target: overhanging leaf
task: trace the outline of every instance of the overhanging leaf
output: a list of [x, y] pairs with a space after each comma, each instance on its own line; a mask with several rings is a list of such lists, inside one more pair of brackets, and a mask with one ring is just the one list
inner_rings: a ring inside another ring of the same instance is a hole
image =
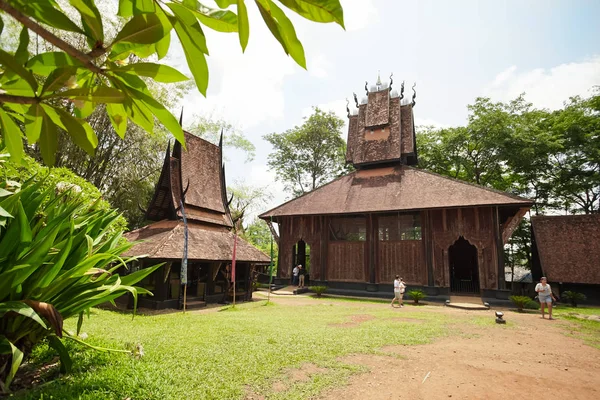
[[184, 0], [183, 5], [194, 13], [194, 14], [202, 24], [216, 31], [223, 32], [238, 32], [238, 19], [236, 14], [227, 10], [216, 10], [205, 6], [196, 0]]
[[40, 22], [55, 28], [72, 32], [84, 33], [80, 28], [63, 13], [54, 7], [53, 6], [54, 2], [48, 1], [16, 1], [11, 4], [16, 8]]
[[36, 322], [45, 329], [48, 327], [36, 312], [31, 306], [21, 301], [9, 301], [7, 302], [0, 303], [0, 317], [4, 316], [6, 313], [11, 312], [19, 314], [31, 319]]
[[102, 18], [93, 0], [70, 0], [70, 4], [78, 10], [81, 16], [82, 25], [88, 39], [88, 42], [91, 48], [96, 48], [98, 44], [101, 46], [104, 41], [104, 36], [102, 22]]
[[53, 92], [57, 90], [62, 89], [69, 80], [72, 79], [74, 80], [77, 72], [77, 67], [71, 66], [55, 68], [50, 74], [44, 83], [41, 94], [43, 95], [49, 92]]
[[162, 18], [157, 14], [140, 14], [135, 16], [124, 26], [115, 39], [113, 44], [123, 42], [145, 44], [154, 44], [160, 40], [171, 30], [171, 26], [166, 18]]
[[58, 97], [71, 98], [69, 99], [88, 101], [96, 103], [122, 103], [125, 97], [122, 92], [114, 88], [103, 86], [96, 86], [89, 88], [78, 88], [56, 93], [47, 97], [47, 98]]
[[127, 116], [125, 108], [122, 104], [107, 104], [106, 109], [112, 125], [118, 135], [123, 139], [125, 136], [127, 128]]
[[29, 46], [29, 35], [27, 27], [23, 27], [19, 39], [19, 45], [15, 53], [15, 59], [18, 63], [23, 64], [29, 59], [28, 44]]
[[54, 165], [55, 155], [57, 151], [58, 143], [58, 136], [56, 126], [46, 114], [44, 113], [42, 117], [42, 126], [39, 141], [40, 151], [45, 164], [50, 166]]
[[11, 71], [18, 75], [22, 78], [27, 82], [34, 92], [37, 90], [38, 86], [36, 81], [32, 73], [24, 68], [15, 58], [0, 48], [0, 64], [4, 66], [6, 69]]
[[159, 82], [168, 83], [184, 81], [190, 79], [175, 69], [166, 65], [150, 63], [134, 63], [117, 69], [121, 71], [133, 71], [136, 75], [150, 77]]
[[30, 108], [26, 115], [25, 129], [27, 138], [30, 144], [36, 143], [39, 139], [42, 127], [43, 117], [43, 110], [40, 104], [33, 104]]
[[69, 66], [82, 67], [83, 65], [80, 61], [62, 52], [47, 52], [34, 56], [27, 62], [26, 67], [36, 74], [47, 76], [58, 67], [65, 67]]
[[4, 139], [5, 146], [10, 154], [13, 161], [19, 163], [24, 153], [21, 135], [21, 131], [12, 118], [8, 115], [0, 108], [0, 130]]
[[171, 36], [170, 32], [160, 40], [160, 41], [156, 43], [156, 52], [159, 60], [160, 60], [166, 56], [169, 50], [171, 41]]
[[340, 0], [279, 0], [283, 5], [305, 18], [315, 22], [323, 22], [321, 23], [335, 22], [345, 29], [343, 15], [343, 9], [339, 1]]
[[174, 20], [171, 18], [173, 26], [178, 30], [184, 29], [188, 36], [192, 38], [194, 44], [205, 54], [209, 54], [206, 42], [206, 39], [201, 27], [193, 13], [181, 5], [174, 3], [169, 3], [168, 6], [173, 12], [175, 16]]
[[72, 361], [68, 352], [61, 340], [56, 335], [49, 335], [48, 338], [49, 345], [56, 350], [59, 356], [61, 363], [60, 371], [63, 373], [69, 373], [72, 368]]
[[4, 339], [4, 341], [9, 343], [11, 350], [12, 357], [11, 358], [11, 367], [9, 372], [6, 378], [4, 383], [7, 388], [9, 387], [18, 369], [22, 362], [24, 354], [7, 339]]
[[98, 142], [97, 138], [91, 127], [88, 130], [89, 124], [86, 122], [76, 118], [62, 109], [54, 108], [45, 104], [41, 104], [45, 112], [50, 118], [52, 122], [66, 131], [73, 140], [75, 144], [84, 150], [89, 154], [93, 156]]
[[247, 9], [245, 5], [244, 0], [237, 0], [238, 18], [238, 25], [239, 39], [242, 50], [244, 52], [247, 46], [249, 38], [249, 22], [248, 18]]

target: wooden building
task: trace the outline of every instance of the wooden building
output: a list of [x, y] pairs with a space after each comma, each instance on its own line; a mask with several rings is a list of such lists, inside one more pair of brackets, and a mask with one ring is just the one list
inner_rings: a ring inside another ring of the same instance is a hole
[[[203, 305], [207, 302], [230, 300], [227, 265], [231, 264], [235, 234], [231, 232], [232, 222], [226, 198], [225, 173], [222, 161], [222, 145], [217, 146], [186, 132], [185, 136], [187, 151], [176, 141], [172, 152], [167, 149], [161, 174], [152, 199], [145, 213], [146, 219], [157, 222], [124, 235], [129, 241], [141, 241], [124, 254], [130, 256], [145, 256], [134, 268], [142, 268], [161, 262], [167, 263], [140, 284], [153, 292], [154, 296], [140, 299], [140, 306], [155, 308], [177, 308], [182, 306], [182, 291], [180, 275], [185, 233], [183, 217], [185, 211], [188, 228], [188, 239], [187, 296], [191, 305]], [[256, 266], [270, 263], [270, 258], [242, 239], [237, 238], [236, 284], [238, 299], [251, 297], [251, 272]]]
[[294, 264], [309, 265], [310, 283], [327, 285], [331, 292], [391, 296], [394, 276], [400, 274], [410, 287], [424, 289], [430, 296], [457, 293], [481, 295], [487, 298], [506, 298], [503, 258], [503, 246], [533, 202], [510, 194], [452, 179], [417, 168], [418, 158], [413, 113], [415, 95], [410, 103], [403, 99], [403, 87], [401, 93], [379, 83], [372, 87], [354, 112], [348, 111], [349, 122], [346, 159], [357, 170], [262, 214], [259, 218], [278, 224], [280, 238], [279, 242], [278, 277], [280, 281], [288, 281]]
[[582, 293], [586, 295], [589, 302], [600, 303], [600, 214], [591, 214], [587, 215], [547, 216], [536, 216], [531, 218], [532, 226], [532, 269], [533, 281], [537, 282], [542, 276], [546, 276], [549, 282], [561, 293], [568, 290]]

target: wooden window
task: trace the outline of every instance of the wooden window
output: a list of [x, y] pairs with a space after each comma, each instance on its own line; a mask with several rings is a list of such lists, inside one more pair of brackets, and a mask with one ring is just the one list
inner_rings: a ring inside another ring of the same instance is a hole
[[378, 233], [379, 241], [389, 241], [412, 240], [422, 240], [422, 235], [420, 213], [409, 213], [405, 214], [397, 214], [380, 216], [378, 219], [379, 226]]
[[362, 216], [357, 216], [355, 217], [338, 217], [330, 218], [329, 229], [330, 240], [335, 241], [366, 241], [367, 232], [366, 225], [366, 218]]

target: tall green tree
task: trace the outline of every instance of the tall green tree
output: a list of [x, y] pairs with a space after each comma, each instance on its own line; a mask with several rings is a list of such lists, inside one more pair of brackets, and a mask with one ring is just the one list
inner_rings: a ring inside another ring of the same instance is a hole
[[[51, 0], [0, 0], [0, 11], [22, 24], [18, 48], [12, 53], [4, 45], [3, 22], [0, 26], [0, 63], [2, 70], [0, 77], [0, 130], [4, 144], [13, 159], [18, 161], [23, 154], [24, 136], [28, 145], [38, 143], [45, 164], [53, 165], [59, 141], [59, 129], [66, 131], [74, 142], [92, 156], [98, 144], [97, 134], [86, 120], [99, 104], [107, 104], [107, 111], [116, 132], [122, 137], [130, 121], [148, 132], [153, 132], [155, 118], [180, 141], [184, 142], [183, 132], [176, 119], [162, 102], [153, 96], [142, 76], [165, 84], [189, 79], [171, 66], [154, 62], [128, 63], [131, 57], [163, 59], [169, 52], [173, 36], [177, 37], [182, 47], [193, 79], [199, 91], [205, 95], [208, 86], [209, 74], [206, 58], [209, 52], [202, 26], [221, 32], [238, 32], [242, 51], [246, 48], [249, 37], [248, 13], [245, 1], [216, 0], [219, 9], [211, 9], [196, 1], [184, 0], [118, 0], [118, 15], [126, 21], [113, 38], [109, 34], [106, 14], [101, 13], [93, 0], [69, 0], [68, 5]], [[301, 67], [306, 68], [304, 50], [293, 25], [281, 8], [273, 0], [255, 0], [265, 24], [284, 49]], [[291, 1], [281, 1], [284, 6], [303, 17], [316, 22], [334, 22], [343, 27], [343, 10], [338, 0], [313, 0]], [[55, 50], [31, 56], [29, 48], [31, 34], [53, 46]], [[78, 48], [62, 39], [65, 32], [75, 32], [85, 44], [85, 49]], [[68, 6], [79, 20], [73, 20], [64, 9]], [[75, 105], [74, 113], [64, 106], [70, 103]]]
[[268, 157], [268, 164], [271, 170], [276, 171], [276, 179], [284, 183], [285, 189], [295, 197], [311, 191], [324, 184], [345, 171], [345, 162], [346, 144], [342, 137], [342, 129], [344, 122], [332, 112], [325, 112], [315, 107], [312, 115], [307, 118], [301, 126], [297, 126], [282, 133], [273, 133], [263, 136], [275, 149]]

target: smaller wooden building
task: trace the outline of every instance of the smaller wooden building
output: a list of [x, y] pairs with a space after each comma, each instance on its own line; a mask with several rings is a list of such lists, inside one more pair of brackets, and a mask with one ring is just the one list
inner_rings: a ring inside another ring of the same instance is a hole
[[531, 218], [532, 228], [532, 273], [534, 282], [540, 281], [541, 276], [546, 276], [549, 282], [558, 286], [560, 293], [569, 290], [584, 293], [590, 302], [600, 303], [600, 214], [591, 214], [587, 215], [547, 216], [536, 216]]
[[[126, 252], [126, 256], [144, 256], [133, 268], [143, 268], [161, 262], [166, 264], [140, 284], [153, 292], [154, 296], [140, 298], [140, 306], [152, 308], [177, 308], [182, 306], [181, 263], [184, 250], [184, 230], [183, 213], [187, 218], [188, 237], [187, 298], [191, 305], [200, 306], [208, 302], [231, 301], [230, 274], [226, 267], [231, 264], [235, 234], [231, 233], [232, 222], [226, 198], [225, 172], [222, 161], [222, 145], [217, 145], [185, 132], [187, 151], [177, 141], [172, 151], [167, 149], [161, 174], [152, 199], [145, 213], [146, 219], [156, 222], [126, 234], [126, 238], [131, 241], [141, 241]], [[236, 293], [238, 299], [250, 299], [252, 291], [251, 283], [253, 270], [261, 265], [269, 264], [270, 258], [242, 239], [238, 237], [236, 264]]]

